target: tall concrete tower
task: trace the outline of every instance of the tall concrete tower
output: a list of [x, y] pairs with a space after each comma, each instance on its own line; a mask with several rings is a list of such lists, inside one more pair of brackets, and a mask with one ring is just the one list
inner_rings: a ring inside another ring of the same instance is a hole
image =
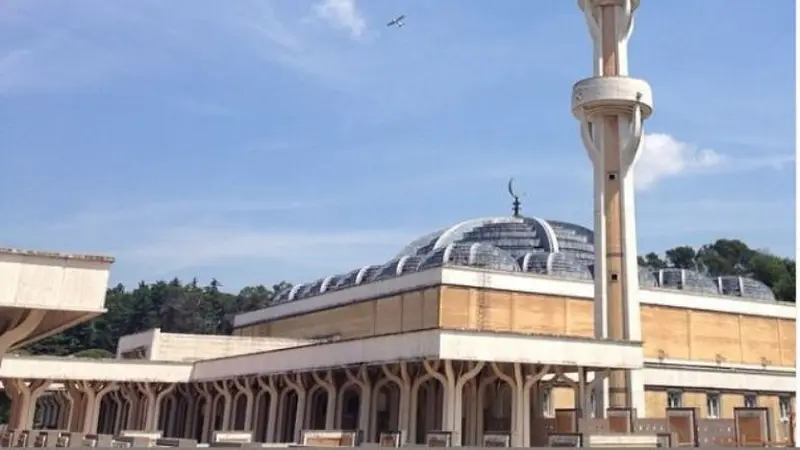
[[[633, 15], [640, 0], [579, 0], [578, 4], [585, 17], [593, 44], [593, 76], [578, 82], [573, 86], [572, 107], [574, 116], [579, 120], [581, 138], [594, 167], [595, 299], [595, 337], [619, 340], [641, 340], [641, 328], [634, 202], [633, 166], [642, 146], [643, 121], [652, 114], [652, 92], [647, 81], [628, 77], [627, 44], [633, 30]], [[644, 389], [641, 371], [613, 371], [604, 383], [602, 392], [596, 392], [597, 407], [604, 411], [606, 407], [635, 407], [638, 413], [644, 412]]]

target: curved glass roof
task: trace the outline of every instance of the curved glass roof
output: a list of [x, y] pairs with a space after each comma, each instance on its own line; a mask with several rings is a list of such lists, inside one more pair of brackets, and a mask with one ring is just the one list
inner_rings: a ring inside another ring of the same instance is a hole
[[[529, 217], [488, 217], [468, 220], [423, 236], [411, 242], [393, 259], [381, 265], [366, 266], [344, 274], [329, 276], [310, 283], [298, 285], [277, 294], [273, 303], [283, 303], [375, 281], [383, 280], [442, 266], [463, 266], [500, 271], [523, 272], [560, 278], [591, 281], [593, 277], [594, 251], [592, 230], [572, 223]], [[755, 300], [776, 301], [769, 287], [756, 280], [742, 277], [721, 277], [714, 279], [692, 270], [672, 268], [654, 271], [639, 267], [638, 276], [640, 286], [645, 289], [650, 288], [674, 289], [703, 294], [735, 296]]]

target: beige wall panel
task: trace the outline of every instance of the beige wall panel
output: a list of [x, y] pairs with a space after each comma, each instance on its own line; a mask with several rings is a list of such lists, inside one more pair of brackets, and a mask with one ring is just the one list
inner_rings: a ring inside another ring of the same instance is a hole
[[564, 298], [565, 308], [565, 330], [564, 334], [571, 336], [594, 337], [594, 321], [593, 302], [581, 299]]
[[778, 323], [779, 328], [781, 353], [780, 364], [786, 366], [794, 366], [796, 359], [796, 322], [788, 320], [779, 320]]
[[733, 411], [735, 407], [736, 408], [744, 406], [744, 395], [739, 393], [722, 393], [720, 396], [720, 418], [729, 419], [734, 419]]
[[666, 307], [643, 305], [641, 309], [642, 325], [642, 336], [644, 343], [644, 349], [645, 357], [652, 358], [658, 358], [660, 350], [664, 352], [665, 358], [678, 359], [689, 359], [689, 314], [687, 310]]
[[438, 288], [431, 288], [423, 291], [423, 312], [421, 328], [425, 329], [434, 328], [439, 326], [439, 299], [440, 297]]
[[558, 386], [551, 389], [551, 401], [553, 405], [553, 409], [570, 409], [575, 408], [575, 396], [574, 389], [570, 387]]
[[470, 290], [446, 286], [442, 288], [440, 307], [440, 326], [444, 328], [449, 328], [464, 329], [475, 328], [470, 326], [471, 305]]
[[769, 365], [781, 363], [781, 352], [780, 331], [777, 319], [751, 316], [741, 316], [740, 320], [742, 339], [742, 362], [746, 364], [761, 364], [763, 359], [767, 361]]
[[526, 294], [515, 296], [514, 321], [514, 331], [525, 333], [564, 335], [566, 331], [565, 327], [566, 323], [566, 298], [541, 296]]
[[645, 413], [645, 417], [650, 418], [661, 418], [666, 417], [667, 396], [667, 392], [662, 390], [645, 391], [645, 405], [646, 409]]
[[485, 294], [485, 304], [483, 298], [479, 301], [484, 304], [484, 316], [483, 329], [495, 331], [511, 331], [511, 293], [507, 292], [493, 292], [489, 291], [484, 293], [478, 293], [479, 297]]
[[728, 363], [741, 363], [741, 350], [739, 336], [739, 318], [735, 315], [696, 311], [691, 311], [691, 359], [709, 361], [714, 361], [717, 354], [722, 355]]
[[424, 307], [423, 309], [423, 296], [421, 292], [411, 292], [403, 294], [402, 299], [403, 304], [402, 325], [402, 330], [405, 331], [418, 330], [422, 328]]
[[398, 296], [376, 300], [376, 313], [375, 334], [386, 334], [401, 332], [402, 316], [402, 298]]
[[338, 334], [344, 339], [368, 336], [373, 334], [374, 326], [374, 305], [370, 302], [354, 304], [275, 321], [271, 323], [272, 337], [312, 338]]
[[682, 403], [683, 407], [692, 408], [698, 408], [699, 413], [701, 418], [706, 417], [707, 413], [706, 398], [705, 393], [697, 392], [683, 392], [682, 399]]

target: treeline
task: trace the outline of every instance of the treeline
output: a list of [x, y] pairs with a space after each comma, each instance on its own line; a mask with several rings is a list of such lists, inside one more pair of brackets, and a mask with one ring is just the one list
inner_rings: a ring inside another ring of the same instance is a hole
[[[186, 283], [175, 280], [150, 283], [142, 282], [131, 291], [120, 284], [108, 290], [106, 302], [107, 313], [93, 320], [33, 344], [23, 351], [33, 354], [72, 355], [103, 357], [115, 353], [118, 339], [122, 336], [158, 327], [165, 332], [208, 334], [231, 334], [233, 317], [237, 314], [266, 307], [278, 292], [292, 285], [282, 282], [269, 287], [261, 285], [246, 287], [237, 294], [225, 293], [222, 284], [215, 279], [203, 287], [196, 280]], [[690, 269], [712, 276], [735, 274], [754, 278], [763, 282], [773, 290], [780, 300], [795, 302], [795, 261], [750, 248], [741, 241], [723, 239], [696, 249], [689, 246], [675, 247], [662, 256], [651, 252], [639, 258], [640, 264], [655, 270], [670, 267]]]
[[666, 251], [663, 257], [655, 253], [650, 253], [639, 257], [639, 264], [655, 270], [669, 267], [694, 270], [711, 277], [727, 275], [738, 275], [752, 278], [762, 282], [771, 288], [777, 299], [789, 302], [796, 302], [796, 283], [795, 260], [774, 255], [766, 251], [753, 249], [740, 240], [721, 239], [696, 249], [691, 246], [681, 246]]
[[81, 352], [80, 356], [90, 356], [101, 357], [116, 351], [117, 340], [122, 336], [160, 327], [163, 332], [205, 334], [229, 334], [232, 330], [232, 319], [238, 313], [259, 309], [268, 305], [276, 293], [291, 285], [283, 282], [267, 287], [262, 285], [245, 287], [237, 294], [223, 293], [221, 283], [213, 278], [208, 285], [202, 286], [195, 280], [185, 284], [176, 278], [171, 281], [160, 281], [149, 284], [142, 282], [133, 290], [128, 290], [121, 284], [109, 289], [106, 298], [107, 313], [95, 319], [28, 346], [24, 351], [32, 354], [69, 355]]

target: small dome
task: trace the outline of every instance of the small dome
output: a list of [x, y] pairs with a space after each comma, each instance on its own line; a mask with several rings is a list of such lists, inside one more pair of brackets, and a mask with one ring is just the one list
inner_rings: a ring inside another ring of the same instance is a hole
[[658, 286], [658, 281], [655, 275], [647, 268], [643, 267], [639, 267], [638, 272], [639, 284], [641, 288], [649, 288]]
[[579, 258], [574, 255], [560, 252], [556, 253], [544, 252], [531, 252], [522, 257], [519, 262], [522, 271], [557, 277], [575, 279], [588, 280], [592, 280], [592, 274], [588, 266], [582, 262]]
[[719, 294], [719, 290], [717, 284], [710, 278], [695, 271], [686, 269], [669, 268], [659, 270], [656, 274], [659, 286], [663, 288], [685, 290], [685, 291], [709, 294]]
[[776, 299], [772, 290], [765, 284], [755, 279], [737, 276], [722, 276], [717, 279], [720, 292], [724, 295], [739, 296], [744, 298], [748, 298], [756, 300], [775, 301]]
[[283, 303], [290, 302], [297, 299], [297, 295], [300, 290], [304, 288], [308, 284], [299, 284], [284, 290], [278, 293], [274, 298], [272, 304], [278, 304]]
[[365, 266], [360, 269], [354, 270], [350, 272], [338, 279], [335, 289], [341, 289], [360, 284], [371, 279], [372, 276], [380, 270], [382, 266], [374, 265], [369, 266]]
[[513, 257], [509, 254], [501, 249], [488, 244], [476, 243], [451, 243], [444, 247], [437, 249], [425, 256], [419, 264], [418, 271], [428, 270], [427, 269], [444, 265], [453, 265], [477, 267], [495, 270], [512, 271], [519, 271], [519, 267]]
[[321, 294], [327, 291], [329, 286], [331, 282], [334, 278], [334, 276], [328, 276], [306, 285], [297, 294], [297, 299], [300, 299], [310, 297]]
[[390, 261], [382, 266], [380, 268], [373, 276], [372, 280], [375, 281], [400, 276], [406, 273], [415, 272], [422, 258], [415, 256], [404, 256]]

